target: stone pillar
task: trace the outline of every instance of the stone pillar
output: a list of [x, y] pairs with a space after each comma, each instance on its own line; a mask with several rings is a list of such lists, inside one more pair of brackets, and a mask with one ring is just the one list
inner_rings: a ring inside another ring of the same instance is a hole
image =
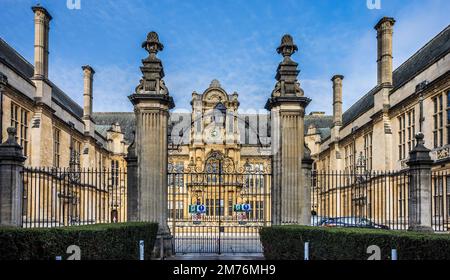
[[304, 197], [306, 185], [304, 185], [302, 169], [302, 162], [304, 154], [304, 115], [305, 109], [311, 100], [305, 97], [297, 78], [299, 71], [297, 68], [298, 64], [291, 59], [291, 55], [298, 50], [290, 35], [284, 35], [281, 44], [276, 51], [283, 56], [283, 60], [278, 67], [276, 77], [277, 82], [275, 88], [266, 104], [266, 109], [271, 111], [272, 149], [272, 170], [273, 174], [272, 189], [272, 222], [274, 225], [285, 224], [301, 224], [306, 221], [302, 217], [302, 211], [310, 201], [310, 197]]
[[424, 136], [420, 131], [416, 136], [417, 145], [410, 153], [410, 158], [407, 163], [409, 167], [409, 191], [408, 212], [409, 230], [416, 231], [423, 231], [432, 232], [432, 211], [431, 203], [432, 195], [431, 191], [432, 181], [432, 177], [431, 170], [433, 161], [429, 154], [431, 151], [424, 146]]
[[32, 7], [35, 17], [34, 16], [35, 32], [34, 55], [35, 68], [34, 69], [34, 78], [44, 79], [48, 78], [48, 67], [49, 45], [49, 31], [50, 21], [53, 19], [46, 9], [38, 5]]
[[135, 92], [129, 98], [133, 104], [136, 116], [136, 134], [135, 139], [138, 175], [137, 182], [138, 203], [137, 212], [139, 221], [151, 221], [159, 223], [158, 239], [155, 250], [156, 254], [159, 254], [159, 248], [163, 245], [166, 257], [172, 253], [172, 237], [167, 222], [167, 205], [168, 201], [167, 178], [168, 154], [168, 130], [169, 110], [175, 106], [163, 81], [164, 73], [161, 60], [156, 57], [157, 52], [162, 50], [163, 46], [159, 41], [158, 35], [154, 32], [150, 32], [142, 46], [149, 52], [149, 56], [144, 60], [141, 69], [143, 76]]
[[133, 143], [129, 146], [127, 155], [125, 159], [127, 163], [127, 222], [134, 222], [139, 221], [138, 210], [138, 205], [139, 201], [138, 200], [139, 196], [138, 191], [138, 166], [137, 161], [138, 161], [136, 153], [135, 144], [134, 140]]
[[392, 85], [393, 79], [393, 52], [392, 48], [393, 36], [393, 27], [395, 23], [395, 19], [388, 17], [384, 17], [379, 21], [375, 27], [375, 29], [377, 32], [377, 53], [378, 75], [378, 85]]
[[8, 138], [4, 143], [0, 144], [0, 226], [7, 226], [22, 227], [22, 214], [23, 192], [23, 186], [22, 175], [23, 165], [26, 158], [23, 155], [21, 146], [16, 142], [16, 129], [12, 127], [7, 129], [8, 134]]
[[85, 134], [94, 137], [95, 135], [95, 125], [92, 119], [93, 105], [93, 77], [95, 73], [94, 69], [91, 66], [87, 65], [82, 67], [84, 80], [84, 88], [83, 99], [84, 103], [83, 112], [83, 119], [85, 127]]

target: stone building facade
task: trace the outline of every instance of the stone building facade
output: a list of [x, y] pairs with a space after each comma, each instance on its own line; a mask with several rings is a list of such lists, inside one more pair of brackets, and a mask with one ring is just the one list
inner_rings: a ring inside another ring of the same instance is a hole
[[[346, 111], [342, 110], [345, 99], [345, 75], [336, 75], [331, 78], [333, 116], [315, 111], [305, 116], [303, 126], [295, 121], [295, 125], [305, 130], [304, 142], [310, 151], [316, 170], [329, 170], [353, 173], [361, 163], [366, 170], [400, 170], [406, 168], [409, 153], [415, 145], [415, 134], [422, 131], [425, 136], [425, 145], [432, 149], [435, 170], [448, 170], [450, 159], [450, 27], [447, 27], [400, 66], [393, 71], [393, 47], [395, 19], [383, 17], [375, 27], [377, 38], [377, 84]], [[0, 37], [0, 98], [2, 143], [7, 137], [7, 127], [17, 127], [17, 140], [23, 148], [27, 166], [42, 167], [117, 168], [125, 168], [128, 148], [134, 141], [136, 118], [134, 112], [93, 112], [93, 101], [95, 96], [93, 88], [95, 72], [90, 65], [81, 66], [80, 73], [84, 77], [83, 106], [79, 105], [48, 79], [50, 13], [41, 6], [33, 6], [35, 35], [35, 57], [33, 65], [27, 61]], [[219, 153], [231, 159], [236, 167], [252, 166], [264, 168], [272, 166], [274, 159], [274, 142], [283, 140], [272, 136], [271, 113], [245, 114], [239, 112], [239, 94], [226, 92], [218, 80], [214, 80], [201, 94], [193, 91], [191, 101], [191, 113], [170, 112], [168, 127], [168, 162], [171, 166], [203, 168], [208, 157], [213, 153]], [[297, 64], [285, 57], [283, 66], [278, 69], [277, 76], [286, 75], [291, 83], [292, 96], [304, 95], [297, 83]], [[271, 97], [284, 97], [281, 89], [283, 84], [279, 80]], [[295, 150], [299, 151], [304, 146], [300, 138]], [[157, 89], [167, 90], [163, 82]]]
[[17, 141], [23, 146], [26, 159], [25, 165], [36, 167], [56, 167], [63, 168], [68, 167], [106, 169], [125, 167], [124, 157], [128, 146], [123, 132], [118, 124], [110, 123], [106, 126], [102, 124], [96, 124], [93, 117], [93, 95], [94, 69], [90, 66], [80, 66], [80, 73], [84, 78], [84, 90], [83, 95], [85, 103], [81, 107], [47, 77], [50, 70], [48, 66], [49, 56], [49, 31], [52, 18], [46, 9], [40, 6], [33, 7], [35, 36], [34, 49], [35, 56], [33, 64], [27, 61], [6, 42], [0, 38], [0, 77], [1, 123], [2, 141], [7, 138], [7, 128], [11, 126], [17, 128]]
[[331, 80], [333, 99], [333, 116], [318, 116], [321, 122], [329, 122], [324, 129], [313, 124], [305, 124], [307, 129], [306, 136], [307, 145], [311, 149], [317, 170], [327, 170], [353, 172], [362, 162], [366, 170], [401, 170], [407, 168], [409, 153], [415, 145], [415, 134], [422, 131], [425, 136], [425, 145], [432, 150], [432, 157], [435, 162], [434, 169], [449, 169], [450, 157], [449, 149], [450, 141], [450, 26], [447, 27], [396, 69], [392, 69], [393, 52], [392, 47], [395, 19], [383, 17], [375, 27], [378, 43], [377, 59], [378, 67], [378, 81], [374, 88], [364, 95], [346, 111], [342, 112], [342, 104], [345, 99], [345, 81], [343, 75], [334, 75]]

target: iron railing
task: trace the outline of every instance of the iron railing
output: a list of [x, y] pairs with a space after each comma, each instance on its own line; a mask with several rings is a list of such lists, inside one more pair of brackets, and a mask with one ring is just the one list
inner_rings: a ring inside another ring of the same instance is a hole
[[[395, 230], [407, 230], [409, 226], [408, 221], [411, 182], [415, 177], [414, 170], [404, 170], [399, 172], [389, 171], [369, 171], [363, 172], [329, 171], [312, 171], [311, 201], [312, 211], [312, 225], [321, 226], [341, 226], [383, 228]], [[450, 172], [431, 172], [431, 198], [432, 228], [436, 231], [449, 231], [450, 225]]]
[[22, 206], [23, 226], [27, 228], [42, 227], [55, 227], [105, 223], [126, 222], [126, 210], [127, 178], [125, 170], [118, 169], [108, 170], [84, 169], [74, 170], [74, 168], [25, 168], [23, 172], [23, 202]]
[[262, 253], [262, 248], [259, 237], [259, 229], [264, 226], [270, 226], [271, 186], [271, 177], [270, 168], [261, 164], [252, 164], [248, 163], [243, 167], [236, 168], [232, 161], [214, 154], [206, 162], [205, 167], [186, 166], [182, 164], [170, 164], [168, 175], [168, 224], [174, 237], [175, 253]]

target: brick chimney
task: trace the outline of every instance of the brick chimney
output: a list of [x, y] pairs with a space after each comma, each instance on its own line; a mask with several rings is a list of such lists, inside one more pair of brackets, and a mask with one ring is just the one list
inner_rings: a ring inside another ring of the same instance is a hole
[[393, 27], [395, 23], [395, 19], [388, 17], [384, 17], [376, 24], [375, 29], [377, 32], [377, 53], [378, 75], [378, 86], [385, 85], [392, 86], [393, 82], [393, 52], [392, 48], [393, 36]]

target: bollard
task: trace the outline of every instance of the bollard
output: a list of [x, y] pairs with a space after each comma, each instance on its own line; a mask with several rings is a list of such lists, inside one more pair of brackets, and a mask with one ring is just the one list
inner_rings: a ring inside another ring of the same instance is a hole
[[309, 242], [305, 242], [304, 251], [304, 260], [309, 260]]
[[144, 241], [142, 240], [139, 241], [139, 245], [140, 251], [139, 260], [144, 260]]
[[398, 259], [397, 251], [396, 249], [392, 249], [391, 252], [391, 257], [392, 261], [397, 261]]

